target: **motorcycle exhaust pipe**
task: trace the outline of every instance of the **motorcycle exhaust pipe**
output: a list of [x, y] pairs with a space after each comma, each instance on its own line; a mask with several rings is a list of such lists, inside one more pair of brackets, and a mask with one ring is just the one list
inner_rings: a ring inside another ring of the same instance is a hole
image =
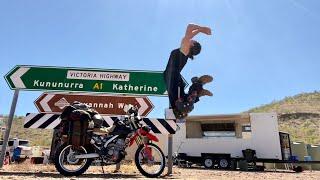
[[87, 154], [75, 155], [75, 159], [83, 159], [94, 158], [98, 158], [99, 156], [99, 154], [95, 153], [91, 153]]

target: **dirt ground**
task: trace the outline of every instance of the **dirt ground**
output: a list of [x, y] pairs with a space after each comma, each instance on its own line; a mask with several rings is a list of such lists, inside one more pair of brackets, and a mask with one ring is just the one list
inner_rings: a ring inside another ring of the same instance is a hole
[[[65, 177], [56, 172], [54, 165], [35, 165], [27, 163], [16, 165], [15, 164], [4, 166], [0, 171], [0, 179], [21, 180], [46, 179], [66, 179], [70, 180], [79, 179], [103, 179], [107, 178], [114, 179], [147, 179], [141, 175], [133, 164], [129, 164], [121, 165], [120, 172], [114, 172], [116, 166], [108, 166], [104, 167], [105, 174], [103, 174], [100, 166], [91, 166], [86, 173], [81, 176], [77, 177]], [[308, 170], [301, 173], [296, 173], [292, 171], [281, 171], [279, 170], [275, 172], [271, 170], [263, 172], [247, 172], [235, 171], [213, 170], [209, 170], [198, 167], [186, 168], [182, 168], [174, 167], [172, 175], [168, 176], [165, 175], [167, 169], [160, 178], [165, 179], [215, 179], [219, 180], [224, 179], [243, 179], [247, 180], [266, 179], [301, 179], [305, 180], [312, 179], [320, 179], [320, 171], [312, 171]]]

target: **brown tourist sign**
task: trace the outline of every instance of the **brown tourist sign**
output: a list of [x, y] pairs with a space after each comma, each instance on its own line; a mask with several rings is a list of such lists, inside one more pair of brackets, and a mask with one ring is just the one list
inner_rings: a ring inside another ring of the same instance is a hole
[[44, 93], [34, 102], [36, 106], [40, 113], [61, 113], [64, 108], [75, 101], [81, 102], [91, 106], [101, 114], [104, 115], [125, 115], [123, 108], [126, 104], [131, 104], [139, 107], [139, 114], [142, 116], [146, 116], [151, 112], [154, 107], [153, 105], [147, 97], [125, 96], [116, 96], [100, 94], [76, 94], [48, 93]]

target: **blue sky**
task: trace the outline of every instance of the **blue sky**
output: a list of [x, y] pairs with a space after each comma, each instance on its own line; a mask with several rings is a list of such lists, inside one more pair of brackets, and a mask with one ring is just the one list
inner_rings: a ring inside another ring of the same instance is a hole
[[[190, 115], [236, 113], [244, 111], [256, 106], [303, 92], [310, 92], [320, 89], [320, 59], [320, 2], [316, 0], [270, 0], [266, 1], [246, 0], [164, 0], [106, 1], [102, 0], [86, 1], [58, 1], [36, 0], [31, 1], [1, 0], [0, 5], [0, 73], [2, 77], [17, 64], [80, 67], [114, 69], [145, 70], [164, 70], [170, 51], [180, 46], [180, 40], [188, 23], [192, 22], [212, 27], [213, 36], [200, 35], [195, 38], [202, 44], [203, 49], [201, 53], [195, 60], [188, 63], [183, 71], [183, 75], [190, 83], [190, 78], [196, 75], [210, 74], [214, 76], [214, 82], [206, 87], [214, 93], [213, 97], [202, 98]], [[21, 91], [19, 98], [16, 114], [23, 115], [28, 112], [38, 112], [32, 103], [42, 92]], [[3, 78], [0, 82], [0, 114], [8, 114], [13, 94]], [[168, 99], [164, 97], [149, 97], [155, 106], [155, 110], [148, 115], [152, 117], [163, 117], [164, 110], [168, 105]]]

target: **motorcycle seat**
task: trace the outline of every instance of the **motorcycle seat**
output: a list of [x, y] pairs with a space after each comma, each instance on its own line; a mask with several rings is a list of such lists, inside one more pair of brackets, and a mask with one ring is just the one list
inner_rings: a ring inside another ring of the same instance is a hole
[[113, 126], [109, 127], [95, 128], [93, 130], [93, 134], [100, 135], [106, 135], [112, 132], [113, 132], [113, 131], [115, 127], [116, 126]]

